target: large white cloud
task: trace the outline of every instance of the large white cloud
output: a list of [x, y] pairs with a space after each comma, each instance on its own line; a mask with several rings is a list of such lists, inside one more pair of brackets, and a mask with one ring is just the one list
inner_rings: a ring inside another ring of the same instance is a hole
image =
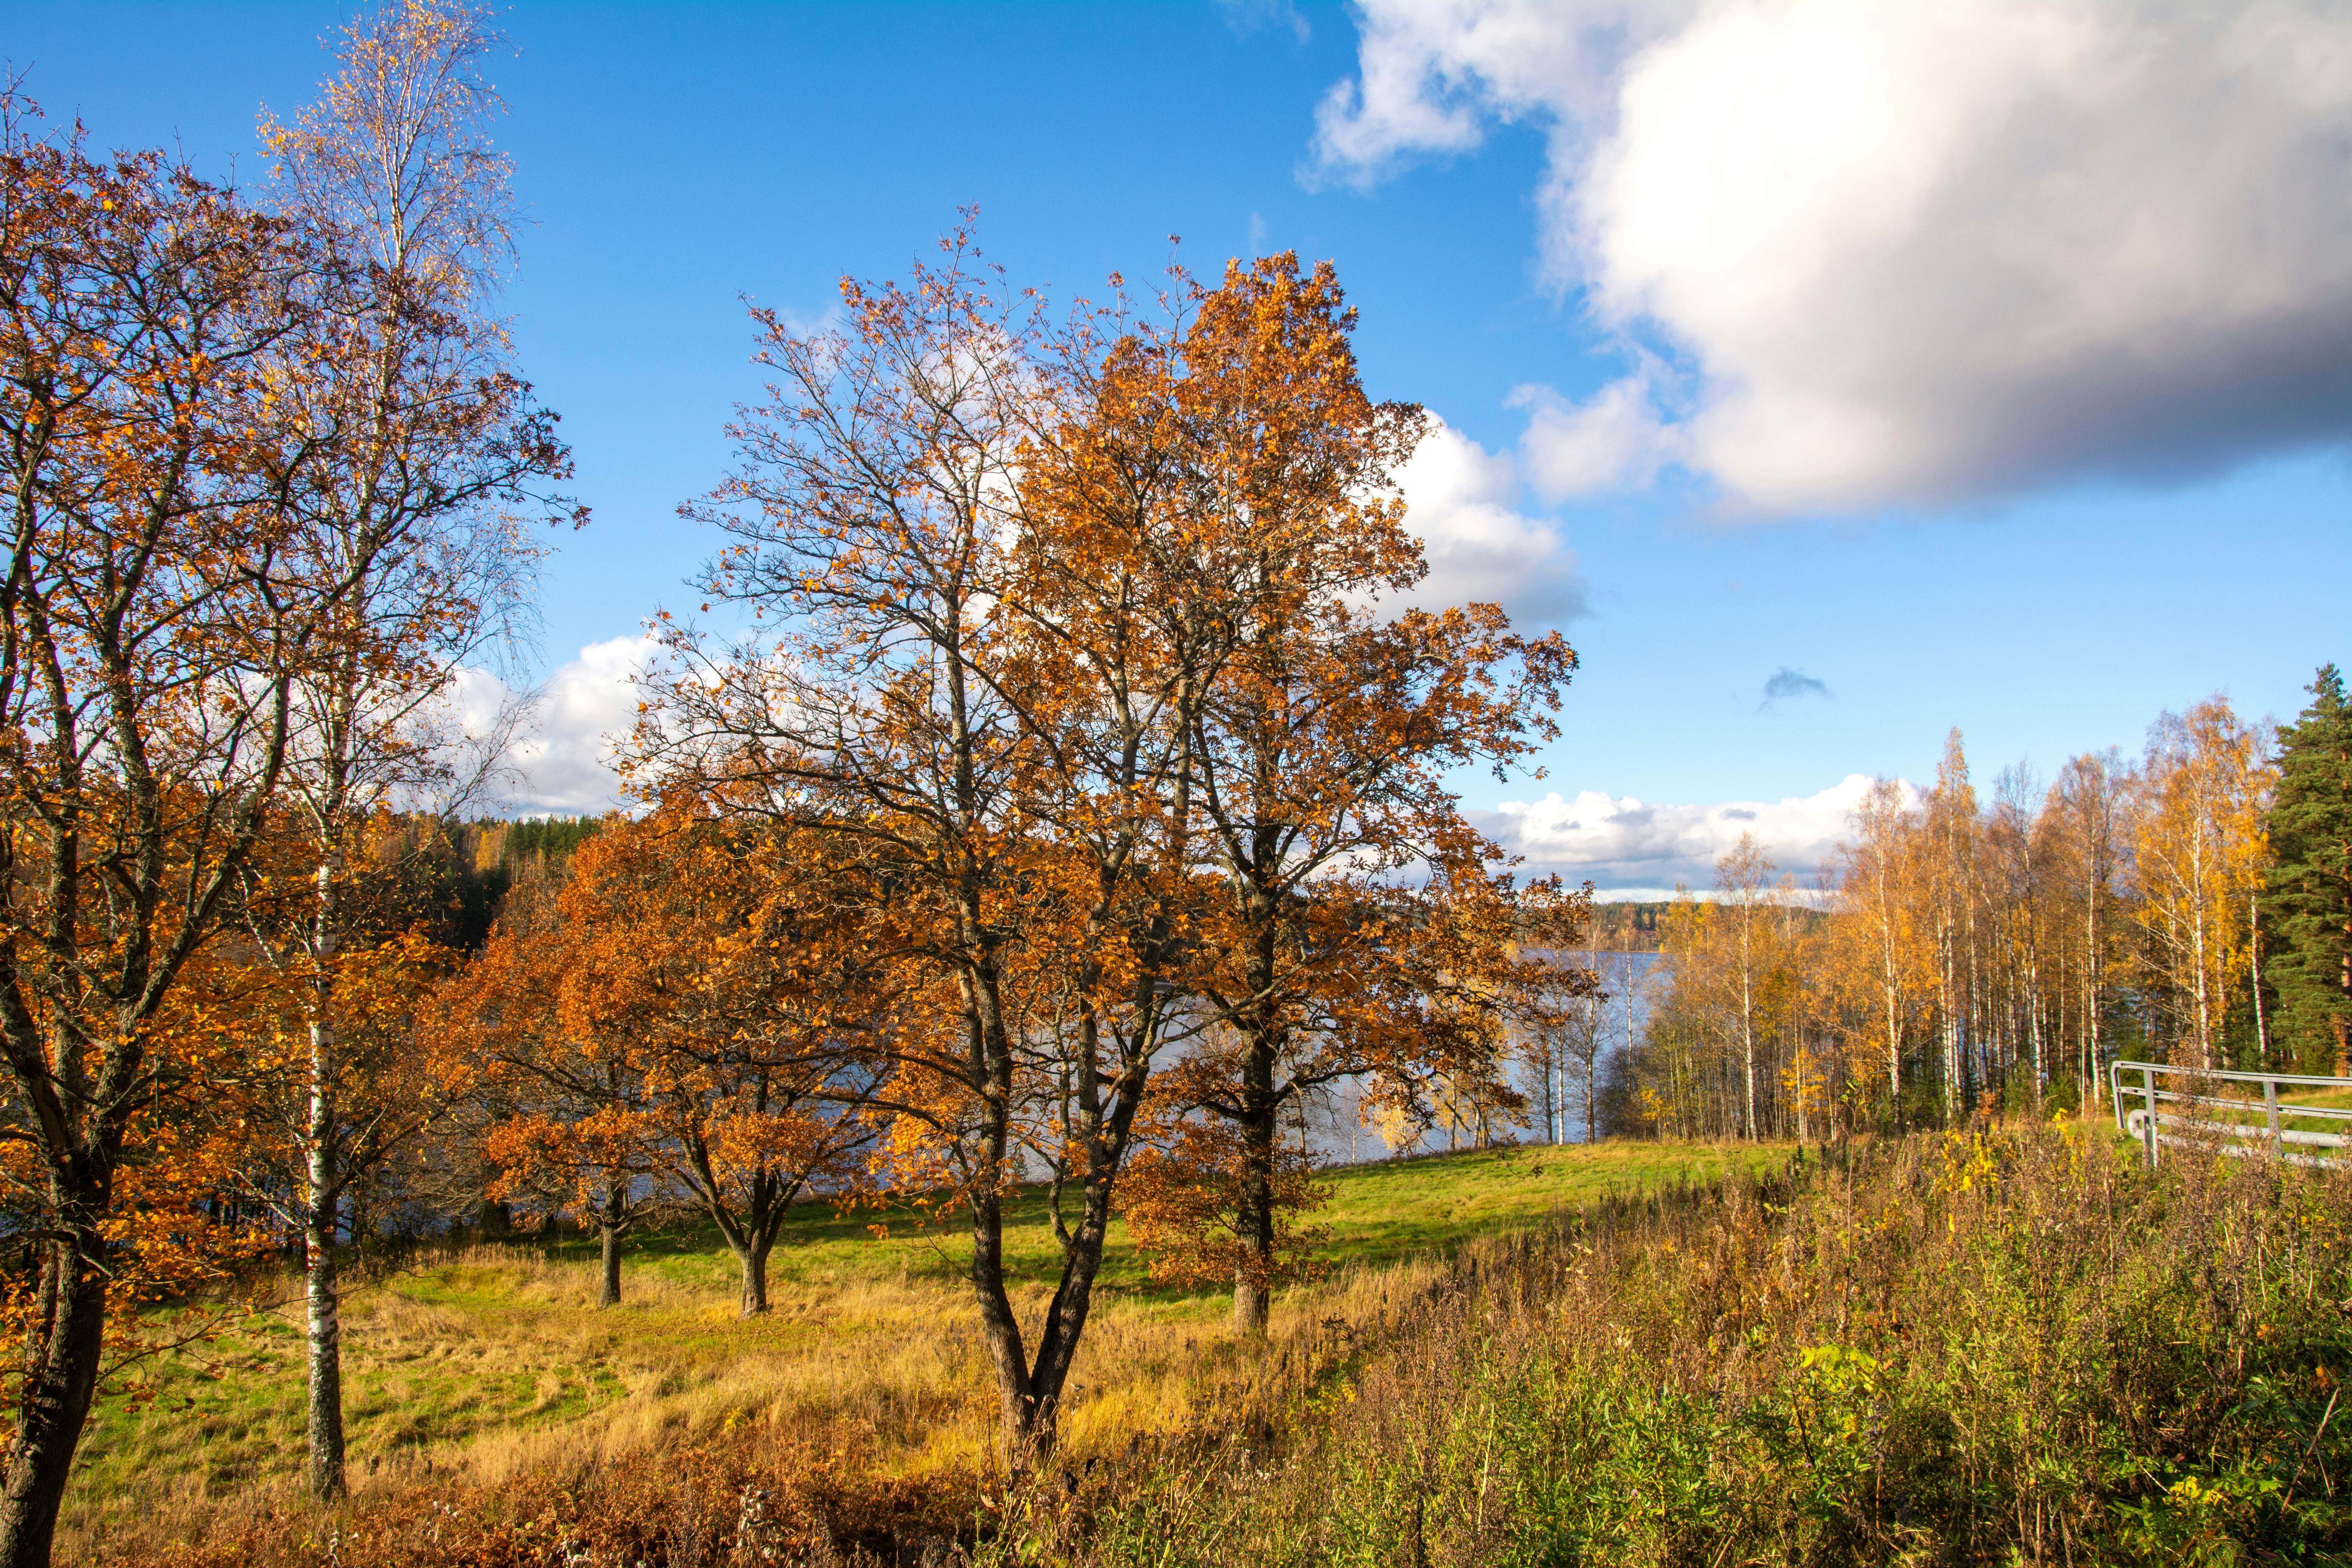
[[454, 704], [461, 728], [478, 738], [496, 731], [499, 712], [520, 700], [529, 706], [505, 754], [503, 805], [521, 812], [572, 815], [600, 813], [619, 804], [620, 779], [614, 766], [614, 744], [634, 727], [640, 694], [634, 681], [656, 660], [656, 646], [649, 637], [622, 637], [588, 645], [560, 667], [532, 693], [516, 693], [494, 674], [475, 668], [462, 672]]
[[1652, 804], [1588, 789], [1568, 798], [1555, 792], [1532, 802], [1507, 802], [1494, 812], [1471, 814], [1481, 828], [1526, 862], [1525, 869], [1537, 874], [1558, 872], [1572, 882], [1590, 879], [1604, 892], [1663, 894], [1682, 884], [1701, 894], [1712, 888], [1715, 862], [1735, 847], [1743, 833], [1752, 833], [1781, 871], [1810, 889], [1817, 873], [1834, 860], [1837, 845], [1849, 834], [1851, 815], [1873, 784], [1864, 775], [1853, 774], [1809, 796], [1706, 805]]
[[1491, 452], [1442, 421], [1436, 421], [1397, 477], [1408, 501], [1407, 527], [1422, 539], [1431, 571], [1404, 601], [1432, 607], [1475, 602], [1499, 602], [1521, 626], [1552, 624], [1582, 614], [1585, 605], [1574, 555], [1550, 524], [1527, 516], [1513, 508], [1520, 483], [1511, 458]]
[[1536, 121], [1549, 136], [1549, 171], [1539, 196], [1545, 267], [1628, 343], [1663, 347], [1682, 373], [1678, 385], [1654, 361], [1582, 405], [1536, 399], [1527, 452], [1531, 473], [1558, 495], [1636, 483], [1666, 462], [1712, 478], [1735, 502], [1773, 512], [1944, 503], [2083, 478], [2171, 479], [2208, 473], [2262, 452], [2344, 441], [2352, 427], [2352, 13], [2341, 0], [2240, 0], [2240, 4], [2029, 4], [1995, 0], [1363, 0], [1360, 79], [1334, 89], [1318, 115], [1318, 154], [1327, 171], [1370, 179], [1403, 154], [1472, 149], [1496, 121]]

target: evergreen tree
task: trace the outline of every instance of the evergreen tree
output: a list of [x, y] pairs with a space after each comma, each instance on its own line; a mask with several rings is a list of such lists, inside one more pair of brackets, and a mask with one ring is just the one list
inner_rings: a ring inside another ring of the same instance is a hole
[[2324, 665], [2308, 689], [2315, 698], [2295, 724], [2281, 729], [2280, 779], [2266, 826], [2274, 860], [2264, 901], [2265, 973], [2280, 997], [2280, 1028], [2305, 1070], [2329, 1073], [2342, 1070], [2352, 1021], [2352, 717], [2338, 668]]

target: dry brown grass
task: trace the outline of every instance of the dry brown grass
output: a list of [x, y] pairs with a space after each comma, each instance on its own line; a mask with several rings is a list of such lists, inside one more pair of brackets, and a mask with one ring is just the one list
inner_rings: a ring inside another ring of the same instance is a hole
[[[446, 1536], [550, 1517], [614, 1521], [613, 1551], [643, 1517], [708, 1520], [734, 1507], [728, 1487], [779, 1486], [818, 1539], [820, 1523], [862, 1540], [908, 1519], [968, 1539], [996, 1465], [994, 1387], [951, 1245], [931, 1231], [874, 1240], [861, 1217], [815, 1215], [777, 1256], [769, 1316], [740, 1322], [730, 1264], [693, 1237], [656, 1238], [629, 1259], [623, 1308], [599, 1310], [593, 1262], [527, 1245], [425, 1253], [348, 1300], [344, 1353], [352, 1500], [341, 1514], [320, 1515], [302, 1496], [301, 1305], [289, 1293], [212, 1348], [149, 1368], [149, 1402], [102, 1409], [79, 1462], [62, 1560], [319, 1563], [319, 1531], [340, 1531], [339, 1563], [400, 1562], [421, 1548], [400, 1530], [439, 1520]], [[1783, 1157], [1770, 1150], [1615, 1145], [1587, 1151], [1497, 1151], [1336, 1173], [1328, 1277], [1278, 1297], [1267, 1347], [1235, 1342], [1224, 1296], [1155, 1290], [1118, 1237], [1063, 1413], [1063, 1461], [1082, 1476], [1169, 1433], [1274, 1407], [1338, 1346], [1374, 1337], [1444, 1273], [1444, 1255], [1471, 1238], [1571, 1213], [1608, 1194], [1642, 1190]], [[1034, 1215], [1017, 1232], [1027, 1279], [1015, 1301], [1034, 1321], [1046, 1303], [1051, 1231]], [[541, 1562], [498, 1549], [427, 1544], [450, 1563]], [[647, 1562], [694, 1561], [682, 1546], [639, 1552]], [[400, 1542], [362, 1550], [354, 1541], [380, 1525]]]
[[[526, 1481], [666, 1466], [685, 1450], [729, 1451], [857, 1478], [859, 1486], [971, 1499], [995, 1467], [995, 1405], [992, 1381], [963, 1290], [919, 1277], [852, 1279], [802, 1289], [762, 1320], [738, 1321], [730, 1290], [648, 1276], [620, 1310], [598, 1310], [591, 1267], [546, 1261], [522, 1249], [484, 1248], [419, 1260], [412, 1276], [355, 1296], [347, 1313], [353, 1511], [362, 1516], [430, 1492], [481, 1500]], [[1219, 1299], [1165, 1300], [1114, 1296], [1099, 1305], [1082, 1348], [1063, 1423], [1065, 1461], [1079, 1468], [1185, 1426], [1291, 1373], [1293, 1349], [1352, 1326], [1370, 1327], [1435, 1279], [1443, 1265], [1426, 1258], [1381, 1268], [1349, 1268], [1277, 1299], [1268, 1353], [1234, 1341]], [[266, 1462], [223, 1456], [238, 1447], [217, 1414], [208, 1432], [148, 1418], [131, 1437], [114, 1431], [86, 1457], [93, 1473], [113, 1484], [71, 1513], [63, 1560], [152, 1563], [179, 1545], [280, 1524], [316, 1533], [298, 1483], [299, 1407], [280, 1397], [245, 1433], [274, 1436]], [[299, 1329], [299, 1302], [285, 1302], [240, 1336], [242, 1344], [291, 1344]], [[1017, 1303], [1035, 1321], [1048, 1292], [1030, 1287]], [[603, 1392], [577, 1410], [583, 1386]]]

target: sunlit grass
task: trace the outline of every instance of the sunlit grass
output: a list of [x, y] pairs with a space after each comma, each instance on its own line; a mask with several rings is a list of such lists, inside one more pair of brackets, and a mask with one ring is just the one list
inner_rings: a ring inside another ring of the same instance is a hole
[[[713, 1234], [688, 1229], [638, 1237], [626, 1252], [624, 1306], [600, 1310], [593, 1241], [488, 1246], [421, 1256], [406, 1268], [352, 1291], [344, 1310], [345, 1409], [352, 1482], [362, 1493], [429, 1474], [489, 1482], [583, 1451], [614, 1458], [748, 1423], [813, 1436], [877, 1473], [915, 1477], [978, 1471], [992, 1461], [994, 1393], [963, 1279], [970, 1243], [960, 1216], [926, 1226], [914, 1209], [839, 1211], [822, 1203], [803, 1207], [772, 1259], [769, 1315], [739, 1321], [736, 1263]], [[1612, 1144], [1463, 1152], [1330, 1172], [1331, 1203], [1314, 1215], [1328, 1278], [1278, 1298], [1275, 1331], [1381, 1309], [1390, 1293], [1408, 1290], [1426, 1259], [1482, 1236], [1541, 1223], [1605, 1195], [1704, 1181], [1787, 1159], [1781, 1146]], [[148, 1363], [132, 1390], [102, 1400], [78, 1463], [73, 1508], [86, 1528], [167, 1503], [190, 1508], [297, 1483], [305, 1457], [302, 1306], [289, 1279], [278, 1303], [199, 1347]], [[1153, 1285], [1120, 1225], [1114, 1228], [1064, 1426], [1069, 1449], [1078, 1455], [1179, 1423], [1222, 1381], [1250, 1376], [1254, 1357], [1230, 1340], [1226, 1293]], [[1006, 1245], [1019, 1305], [1041, 1312], [1058, 1258], [1043, 1199], [1029, 1194], [1013, 1205]]]

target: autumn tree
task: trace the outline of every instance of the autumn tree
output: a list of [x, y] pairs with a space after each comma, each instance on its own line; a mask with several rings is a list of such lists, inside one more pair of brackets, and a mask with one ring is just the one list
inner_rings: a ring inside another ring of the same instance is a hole
[[2264, 825], [2274, 858], [2261, 906], [2266, 919], [2264, 973], [2276, 987], [2280, 1002], [2280, 1033], [2303, 1071], [2330, 1073], [2352, 1070], [2352, 718], [2338, 669], [2332, 664], [2321, 667], [2308, 689], [2313, 700], [2295, 722], [2281, 729], [2277, 786]]
[[1973, 1005], [1976, 996], [1976, 921], [1978, 911], [1976, 864], [1978, 804], [1959, 731], [1950, 731], [1924, 809], [1925, 891], [1933, 955], [1940, 1058], [1937, 1079], [1946, 1123], [1957, 1121], [1973, 1090], [1968, 1069], [1974, 1055]]
[[466, 1115], [465, 1191], [505, 1217], [519, 1208], [593, 1225], [600, 1243], [599, 1306], [617, 1307], [623, 1299], [622, 1243], [634, 1230], [670, 1212], [681, 1191], [672, 1177], [636, 1040], [583, 1026], [576, 1008], [566, 1020], [564, 986], [593, 956], [595, 943], [578, 926], [568, 924], [559, 900], [564, 882], [527, 866], [523, 879], [511, 889], [482, 952], [443, 986], [429, 1007], [426, 1026], [479, 1064], [462, 1103]]
[[2152, 1001], [2172, 1035], [2205, 1071], [2223, 1067], [2222, 1040], [2231, 995], [2252, 980], [2252, 923], [2267, 851], [2262, 827], [2272, 777], [2264, 733], [2240, 721], [2218, 696], [2193, 707], [2185, 715], [2164, 714], [2153, 728], [2132, 820], [2135, 920], [2143, 939], [2141, 964]]
[[[675, 789], [689, 779], [736, 814], [762, 815], [849, 847], [843, 870], [886, 912], [877, 937], [911, 1008], [890, 1047], [897, 1070], [876, 1104], [896, 1119], [888, 1157], [900, 1180], [945, 1182], [971, 1215], [973, 1289], [997, 1373], [1007, 1458], [1021, 1465], [1051, 1442], [1062, 1389], [1086, 1320], [1119, 1175], [1162, 1051], [1232, 1016], [1202, 998], [1224, 909], [1205, 753], [1251, 637], [1303, 600], [1289, 563], [1317, 557], [1328, 565], [1308, 594], [1320, 616], [1339, 587], [1418, 567], [1383, 499], [1363, 500], [1392, 539], [1349, 538], [1329, 507], [1349, 477], [1308, 479], [1307, 469], [1350, 437], [1321, 432], [1362, 401], [1349, 366], [1251, 357], [1241, 285], [1197, 291], [1180, 274], [1157, 325], [1087, 306], [1051, 324], [1035, 298], [1004, 289], [960, 235], [905, 288], [845, 285], [847, 327], [811, 336], [759, 317], [774, 389], [735, 429], [742, 458], [735, 477], [698, 512], [731, 540], [703, 585], [775, 630], [726, 647], [681, 630], [672, 643], [683, 674], [665, 688], [641, 731], [645, 764]], [[1372, 712], [1371, 685], [1435, 691], [1420, 721], [1503, 704], [1481, 682], [1518, 648], [1492, 619], [1457, 614], [1394, 629], [1365, 619], [1330, 668], [1359, 672], [1334, 727]], [[1034, 1344], [1012, 1310], [1003, 1271], [1003, 1194], [1033, 1163], [1049, 1175], [1063, 1268]], [[1283, 464], [1327, 500], [1280, 510]], [[1443, 734], [1386, 742], [1442, 767], [1449, 742]], [[1257, 415], [1285, 433], [1246, 451]]]
[[1742, 1134], [1752, 1141], [1759, 1135], [1756, 1083], [1761, 994], [1773, 963], [1770, 921], [1763, 917], [1773, 898], [1768, 877], [1775, 868], [1750, 833], [1743, 832], [1734, 848], [1716, 862], [1716, 891], [1724, 913], [1727, 956], [1730, 962], [1730, 984], [1737, 996], [1737, 1027], [1740, 1053], [1743, 1106]]
[[1884, 1043], [1887, 1106], [1899, 1117], [1905, 1040], [1926, 971], [1918, 920], [1919, 850], [1916, 824], [1899, 782], [1881, 778], [1873, 784], [1851, 816], [1852, 836], [1842, 845], [1841, 901], [1859, 945], [1857, 970], [1866, 975], [1871, 1014]]
[[796, 1199], [855, 1190], [875, 1128], [858, 1109], [873, 1084], [873, 1044], [886, 1004], [871, 961], [866, 910], [840, 880], [824, 875], [822, 841], [766, 823], [717, 821], [690, 804], [603, 831], [578, 850], [550, 923], [498, 934], [441, 1009], [449, 1027], [513, 1079], [512, 1115], [490, 1134], [488, 1152], [513, 1192], [538, 1189], [603, 1232], [604, 1302], [619, 1300], [618, 1240], [669, 1193], [682, 1193], [716, 1227], [738, 1260], [743, 1317], [768, 1310], [768, 1263]]
[[1328, 263], [1305, 270], [1287, 254], [1229, 267], [1218, 289], [1202, 295], [1185, 335], [1178, 447], [1191, 500], [1241, 570], [1229, 607], [1236, 645], [1193, 723], [1205, 862], [1219, 895], [1202, 917], [1200, 993], [1231, 1047], [1186, 1063], [1186, 1103], [1240, 1128], [1245, 1205], [1236, 1223], [1249, 1262], [1236, 1276], [1235, 1322], [1246, 1332], [1264, 1331], [1274, 1251], [1276, 1134], [1286, 1103], [1320, 1084], [1366, 1077], [1375, 1095], [1413, 1096], [1441, 1062], [1468, 1083], [1501, 1082], [1499, 1012], [1487, 1003], [1495, 982], [1515, 983], [1510, 880], [1491, 869], [1496, 853], [1463, 823], [1443, 775], [1474, 762], [1504, 770], [1553, 734], [1549, 715], [1576, 660], [1560, 637], [1520, 638], [1494, 605], [1381, 616], [1365, 602], [1410, 588], [1426, 570], [1392, 478], [1425, 427], [1421, 409], [1371, 401], [1361, 389], [1349, 339], [1356, 321]]
[[2042, 791], [2031, 769], [2021, 763], [2002, 770], [1996, 781], [1992, 805], [1980, 831], [1985, 851], [1981, 856], [1988, 910], [1987, 944], [1993, 994], [1987, 1017], [2000, 1059], [1994, 1070], [2001, 1091], [2039, 1110], [2049, 1080], [2054, 1019], [2049, 1005], [2045, 973], [2054, 961], [2054, 840], [2042, 826]]
[[1737, 1011], [1727, 1004], [1721, 952], [1722, 910], [1679, 887], [1659, 922], [1658, 988], [1635, 1056], [1643, 1120], [1653, 1127], [1682, 1137], [1736, 1135], [1741, 1123], [1736, 1029], [1727, 1032], [1723, 1021]]
[[306, 326], [315, 303], [315, 255], [294, 231], [153, 153], [94, 160], [74, 137], [39, 140], [27, 105], [10, 98], [0, 120], [0, 430], [7, 468], [9, 563], [0, 609], [0, 1045], [9, 1062], [7, 1131], [37, 1167], [28, 1234], [39, 1259], [0, 1511], [0, 1563], [46, 1563], [67, 1475], [99, 1378], [113, 1283], [142, 1244], [118, 1226], [136, 1184], [124, 1162], [142, 1129], [195, 1087], [192, 1035], [163, 1025], [176, 989], [216, 938], [237, 877], [265, 830], [294, 728], [291, 668], [315, 600], [278, 595], [269, 580], [292, 523], [257, 433], [272, 427], [269, 357]]
[[299, 520], [277, 571], [331, 605], [295, 668], [295, 730], [286, 780], [307, 841], [308, 903], [298, 917], [254, 929], [283, 968], [300, 971], [309, 992], [306, 1264], [310, 1368], [310, 1480], [315, 1496], [333, 1499], [344, 1489], [336, 1248], [354, 1154], [371, 1146], [350, 1129], [382, 1121], [373, 1098], [394, 1079], [354, 1068], [336, 1041], [334, 985], [357, 932], [346, 916], [353, 836], [396, 798], [449, 779], [452, 736], [435, 733], [459, 668], [512, 633], [537, 555], [511, 509], [534, 503], [533, 488], [569, 471], [552, 421], [509, 367], [504, 331], [483, 308], [506, 253], [511, 206], [506, 161], [489, 147], [485, 127], [498, 102], [481, 70], [497, 40], [473, 7], [448, 0], [393, 0], [349, 27], [320, 102], [289, 125], [264, 120], [285, 208], [331, 249], [331, 289], [271, 388], [284, 426], [283, 482]]
[[[846, 328], [808, 336], [769, 314], [756, 317], [775, 387], [737, 426], [739, 470], [698, 512], [731, 540], [703, 584], [709, 597], [751, 607], [774, 633], [723, 648], [682, 632], [672, 646], [687, 674], [664, 691], [644, 731], [648, 765], [723, 794], [730, 810], [794, 825], [845, 847], [842, 875], [887, 914], [877, 937], [912, 1010], [892, 1044], [893, 1079], [877, 1103], [896, 1120], [889, 1161], [901, 1180], [945, 1182], [971, 1218], [972, 1289], [997, 1374], [1006, 1458], [1023, 1465], [1053, 1441], [1059, 1400], [1086, 1320], [1133, 1121], [1172, 1020], [1171, 967], [1185, 950], [1188, 722], [1228, 633], [1174, 584], [1203, 560], [1169, 485], [1167, 334], [1084, 306], [1049, 328], [1034, 298], [1005, 289], [961, 234], [906, 287], [844, 285]], [[1052, 1173], [1063, 1268], [1034, 1342], [1013, 1310], [1003, 1270], [1003, 1194], [1034, 1158]]]
[[2104, 1030], [2110, 1001], [2109, 962], [2117, 926], [2116, 881], [2126, 849], [2124, 832], [2126, 773], [2112, 752], [2082, 754], [2071, 759], [2054, 784], [2043, 816], [2056, 834], [2056, 851], [2066, 885], [2064, 940], [2073, 963], [2066, 1010], [2074, 1016], [2080, 1072], [2092, 1100], [2096, 1100], [2105, 1049]]

